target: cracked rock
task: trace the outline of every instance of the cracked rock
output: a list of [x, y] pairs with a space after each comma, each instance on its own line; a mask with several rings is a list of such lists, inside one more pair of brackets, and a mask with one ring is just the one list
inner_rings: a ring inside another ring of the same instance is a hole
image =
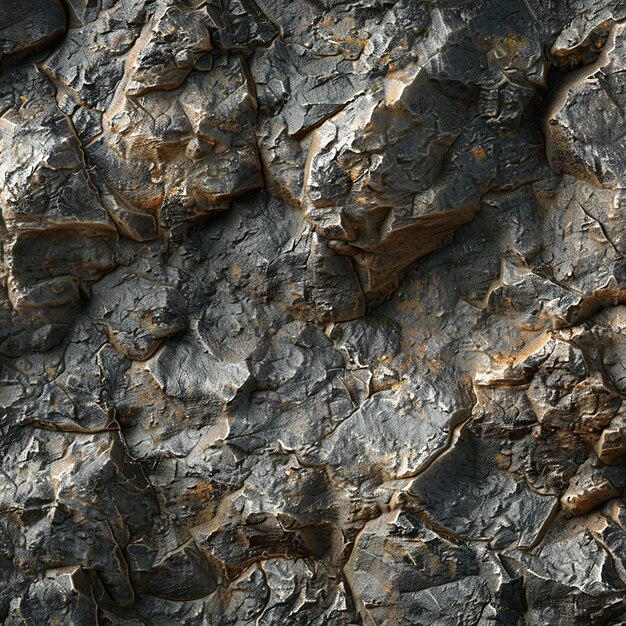
[[619, 0], [48, 0], [0, 2], [0, 626], [210, 626], [616, 626], [626, 623], [626, 282], [625, 5]]

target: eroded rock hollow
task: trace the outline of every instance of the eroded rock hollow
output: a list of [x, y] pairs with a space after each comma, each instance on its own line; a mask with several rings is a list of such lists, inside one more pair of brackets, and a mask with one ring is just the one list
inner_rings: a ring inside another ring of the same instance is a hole
[[0, 0], [0, 622], [5, 626], [569, 626], [626, 624], [626, 71], [626, 4], [618, 0]]

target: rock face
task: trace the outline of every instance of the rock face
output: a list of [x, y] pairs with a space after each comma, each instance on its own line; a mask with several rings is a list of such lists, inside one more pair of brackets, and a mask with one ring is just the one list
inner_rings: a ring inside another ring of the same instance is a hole
[[6, 626], [284, 626], [532, 626], [626, 625], [626, 5], [618, 0], [26, 0], [0, 2], [0, 623]]

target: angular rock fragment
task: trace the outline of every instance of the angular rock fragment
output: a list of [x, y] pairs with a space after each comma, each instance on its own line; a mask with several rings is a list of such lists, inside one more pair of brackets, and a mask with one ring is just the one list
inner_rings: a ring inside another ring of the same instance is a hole
[[476, 623], [490, 598], [487, 585], [479, 576], [480, 566], [476, 555], [464, 544], [438, 534], [407, 511], [396, 511], [384, 515], [366, 525], [356, 542], [346, 568], [346, 577], [358, 599], [357, 603], [366, 623], [402, 623], [416, 625], [455, 623], [462, 617]]
[[605, 475], [599, 468], [593, 466], [593, 458], [580, 467], [577, 473], [570, 483], [567, 489], [561, 498], [561, 509], [564, 513], [576, 516], [585, 514], [602, 504], [619, 496], [621, 492], [611, 481], [609, 476]]
[[153, 90], [162, 90], [174, 89], [182, 84], [200, 56], [212, 49], [210, 33], [206, 23], [206, 13], [202, 11], [190, 12], [181, 11], [177, 6], [166, 7], [159, 11], [142, 47], [138, 50], [130, 70], [125, 93], [129, 96], [139, 96]]
[[603, 431], [596, 445], [596, 451], [600, 461], [608, 465], [616, 465], [626, 462], [626, 421], [623, 414], [618, 414]]

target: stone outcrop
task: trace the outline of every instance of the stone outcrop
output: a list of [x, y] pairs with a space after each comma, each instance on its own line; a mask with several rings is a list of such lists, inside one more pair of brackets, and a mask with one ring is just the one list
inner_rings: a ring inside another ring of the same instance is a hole
[[0, 623], [6, 626], [50, 624], [128, 626], [452, 626], [625, 625], [626, 621], [626, 88], [626, 8], [621, 0], [118, 0], [0, 0]]

